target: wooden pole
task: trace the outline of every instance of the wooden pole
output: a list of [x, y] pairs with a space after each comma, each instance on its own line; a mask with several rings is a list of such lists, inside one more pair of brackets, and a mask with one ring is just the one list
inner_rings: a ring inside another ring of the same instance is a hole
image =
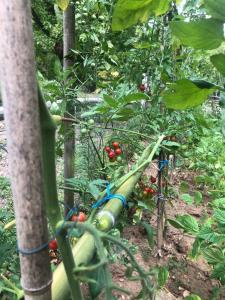
[[[51, 283], [52, 279], [48, 252], [48, 248], [46, 247], [39, 251], [33, 251], [48, 242], [47, 224], [44, 211], [42, 172], [41, 143], [40, 121], [39, 116], [37, 88], [35, 70], [35, 62], [32, 27], [30, 1], [18, 0], [0, 0], [0, 31], [1, 35], [0, 44], [0, 78], [6, 125], [7, 142], [9, 157], [9, 163], [17, 229], [18, 248], [20, 249], [21, 283], [24, 290], [26, 300], [51, 300]], [[33, 254], [28, 255], [24, 252], [30, 252]]]
[[[63, 64], [64, 71], [71, 67], [74, 63], [74, 59], [69, 55], [71, 49], [74, 49], [75, 43], [75, 8], [74, 4], [70, 4], [63, 14], [63, 30], [64, 48], [63, 52], [64, 57]], [[66, 179], [74, 177], [74, 163], [75, 141], [75, 134], [74, 125], [67, 123], [65, 123], [64, 128], [65, 135], [64, 148], [64, 177], [66, 181]], [[74, 205], [74, 195], [73, 191], [68, 190], [64, 189], [65, 216], [68, 212], [68, 207], [72, 208]], [[75, 108], [74, 103], [71, 99], [67, 100], [65, 117], [68, 118], [75, 115]], [[66, 90], [66, 81], [65, 83], [65, 92]], [[67, 184], [65, 181], [65, 187]]]

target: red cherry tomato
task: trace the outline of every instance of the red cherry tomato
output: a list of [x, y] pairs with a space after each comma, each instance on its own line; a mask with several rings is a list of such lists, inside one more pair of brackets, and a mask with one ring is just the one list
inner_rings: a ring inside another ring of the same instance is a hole
[[119, 147], [119, 143], [117, 142], [113, 142], [112, 144], [114, 149], [120, 148]]
[[79, 216], [75, 215], [73, 215], [71, 219], [71, 221], [76, 222], [79, 220]]
[[107, 147], [106, 145], [105, 150], [108, 154], [111, 150], [112, 149], [108, 146]]
[[108, 155], [109, 158], [111, 159], [115, 157], [115, 152], [114, 151], [110, 151]]
[[58, 248], [57, 240], [55, 239], [51, 241], [50, 241], [49, 245], [49, 249], [52, 250], [56, 251]]
[[152, 176], [151, 177], [150, 179], [151, 183], [156, 183], [156, 178]]
[[145, 85], [143, 84], [142, 83], [139, 87], [140, 91], [144, 92], [145, 90]]
[[150, 189], [150, 193], [153, 194], [157, 193], [156, 192], [154, 189]]
[[151, 188], [147, 187], [145, 187], [144, 191], [148, 192], [146, 193], [151, 193]]
[[122, 153], [122, 152], [121, 148], [117, 148], [115, 151], [116, 156], [117, 155], [121, 155]]
[[78, 221], [81, 222], [85, 222], [87, 218], [86, 214], [84, 212], [80, 212], [78, 217]]

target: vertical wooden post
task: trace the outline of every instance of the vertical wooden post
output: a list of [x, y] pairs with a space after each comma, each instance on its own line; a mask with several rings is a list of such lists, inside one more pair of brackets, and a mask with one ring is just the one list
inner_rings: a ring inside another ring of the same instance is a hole
[[[39, 116], [37, 86], [35, 71], [35, 62], [32, 27], [30, 1], [18, 0], [0, 0], [0, 31], [1, 35], [0, 44], [0, 78], [5, 117], [10, 170], [17, 229], [18, 248], [20, 249], [21, 283], [25, 293], [25, 300], [51, 300], [51, 283], [52, 279], [48, 251], [47, 246], [40, 250], [33, 251], [48, 242], [47, 224], [44, 211], [42, 171], [41, 142], [40, 121]], [[29, 255], [24, 252], [31, 252]]]
[[[74, 4], [70, 4], [63, 14], [63, 25], [64, 53], [63, 67], [64, 71], [74, 65], [74, 60], [69, 56], [70, 50], [74, 48], [75, 44], [75, 9]], [[65, 131], [64, 152], [64, 178], [66, 179], [74, 177], [74, 163], [75, 141], [75, 133], [73, 125], [66, 123], [64, 127]], [[74, 205], [74, 195], [73, 191], [67, 190], [65, 188], [64, 192], [65, 214], [69, 213], [68, 212], [68, 207], [72, 208]], [[75, 112], [75, 107], [73, 101], [67, 99], [66, 110], [65, 117], [71, 117]], [[66, 182], [64, 186], [67, 186]]]
[[164, 159], [164, 155], [162, 150], [161, 149], [159, 156], [159, 160], [158, 169], [159, 167], [158, 176], [158, 191], [157, 210], [157, 245], [158, 255], [161, 256], [161, 250], [163, 243], [164, 223], [164, 207], [165, 203], [163, 197], [163, 175], [162, 162]]

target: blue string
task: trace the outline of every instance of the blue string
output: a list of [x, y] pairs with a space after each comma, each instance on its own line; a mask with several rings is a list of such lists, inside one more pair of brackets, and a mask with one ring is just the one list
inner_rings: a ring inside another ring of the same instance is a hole
[[159, 171], [161, 172], [164, 168], [166, 166], [170, 163], [169, 162], [168, 160], [162, 160], [160, 161], [159, 162]]
[[125, 196], [124, 196], [121, 194], [111, 194], [110, 189], [110, 185], [109, 183], [106, 187], [106, 191], [107, 195], [105, 197], [98, 201], [96, 203], [92, 205], [92, 208], [97, 208], [101, 206], [103, 204], [107, 202], [111, 199], [116, 198], [120, 200], [121, 200], [123, 207], [127, 207], [125, 206], [127, 205]]
[[[63, 230], [65, 222], [69, 220], [72, 216], [73, 214], [78, 212], [80, 210], [76, 207], [71, 208], [66, 216], [62, 225], [59, 229], [56, 230], [55, 236], [52, 237], [49, 241], [38, 247], [31, 249], [25, 249], [19, 248], [18, 243], [17, 246], [17, 251], [24, 255], [31, 255], [39, 252], [47, 248], [48, 248], [49, 243], [55, 239], [60, 233]], [[61, 203], [63, 202], [58, 201]]]

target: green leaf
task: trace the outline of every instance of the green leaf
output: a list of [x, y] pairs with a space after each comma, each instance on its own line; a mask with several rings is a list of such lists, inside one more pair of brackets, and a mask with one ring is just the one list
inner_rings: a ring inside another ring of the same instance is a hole
[[148, 223], [144, 222], [139, 223], [144, 227], [147, 233], [147, 237], [148, 241], [150, 247], [153, 248], [154, 246], [154, 236], [155, 232], [153, 227]]
[[216, 248], [210, 247], [212, 248], [207, 247], [203, 249], [202, 250], [204, 258], [208, 261], [207, 262], [210, 264], [225, 263], [225, 256], [223, 254], [222, 250], [218, 248]]
[[212, 63], [217, 70], [218, 71], [224, 76], [225, 76], [225, 55], [223, 54], [216, 54], [218, 55], [214, 55], [210, 57], [210, 59]]
[[124, 107], [125, 108], [121, 108], [117, 113], [113, 115], [112, 119], [115, 120], [122, 121], [126, 121], [130, 119], [130, 118], [134, 116], [135, 113], [133, 109]]
[[133, 1], [127, 0], [118, 0], [115, 6], [112, 21], [112, 31], [120, 31], [125, 29], [139, 22], [147, 22], [150, 16], [158, 16], [165, 13], [170, 7], [171, 0], [131, 0]]
[[219, 280], [224, 282], [225, 280], [225, 263], [221, 264], [220, 263], [216, 265], [213, 270], [211, 276], [211, 278], [219, 279]]
[[137, 43], [133, 44], [134, 48], [139, 49], [146, 49], [151, 47], [151, 44], [148, 42], [143, 42], [141, 43]]
[[198, 234], [199, 230], [198, 222], [197, 222], [195, 218], [190, 215], [184, 215], [180, 216], [177, 216], [175, 220], [168, 219], [169, 223], [176, 228], [181, 229], [182, 229], [186, 232], [194, 235]]
[[207, 225], [202, 227], [198, 235], [198, 237], [208, 242], [214, 243], [218, 243], [217, 244], [225, 241], [225, 234], [222, 234], [218, 233], [211, 228], [211, 227]]
[[181, 196], [181, 200], [185, 201], [187, 204], [193, 204], [193, 197], [192, 197], [188, 194], [182, 194]]
[[214, 215], [213, 216], [219, 223], [224, 224], [225, 224], [225, 211], [224, 211], [217, 209], [214, 211]]
[[141, 101], [142, 100], [149, 100], [149, 96], [147, 94], [141, 93], [134, 93], [127, 95], [120, 99], [120, 101], [124, 104], [132, 103]]
[[202, 195], [202, 193], [198, 191], [197, 190], [194, 194], [194, 200], [197, 205], [201, 203], [203, 198]]
[[184, 298], [186, 300], [200, 300], [202, 299], [198, 296], [193, 294], [191, 295], [190, 295]]
[[214, 88], [209, 89], [205, 88], [202, 89], [197, 87], [194, 83], [189, 80], [185, 79], [181, 79], [183, 80], [179, 80], [175, 83], [171, 84], [171, 85], [168, 90], [165, 91], [162, 95], [162, 97], [167, 107], [167, 108], [178, 109], [186, 109], [191, 108], [197, 106], [201, 104], [206, 100], [209, 95], [213, 93], [214, 89]]
[[217, 208], [224, 209], [225, 209], [225, 198], [219, 198], [214, 200], [213, 200], [211, 204], [212, 204], [212, 206]]
[[192, 249], [190, 254], [191, 258], [195, 259], [200, 253], [201, 245], [202, 241], [197, 237], [194, 242], [192, 246]]
[[223, 0], [204, 0], [205, 6], [206, 9], [209, 14], [214, 18], [220, 20], [224, 22], [225, 20], [225, 1]]
[[180, 40], [182, 44], [192, 47], [196, 49], [202, 49], [209, 50], [214, 49], [219, 47], [224, 40], [223, 23], [220, 21], [213, 19], [203, 19], [199, 20], [190, 22], [180, 21], [174, 21], [170, 23], [170, 27], [174, 35]]
[[168, 270], [164, 267], [159, 267], [158, 274], [158, 284], [161, 289], [166, 283], [168, 279], [169, 275], [169, 274]]
[[114, 100], [111, 96], [104, 94], [103, 97], [104, 102], [105, 102], [111, 107], [116, 108], [118, 105], [115, 99]]
[[189, 190], [189, 184], [188, 183], [183, 181], [183, 182], [180, 183], [179, 190], [180, 193], [187, 193]]
[[64, 11], [66, 10], [70, 2], [70, 0], [56, 0], [56, 3], [59, 7], [61, 9]]

